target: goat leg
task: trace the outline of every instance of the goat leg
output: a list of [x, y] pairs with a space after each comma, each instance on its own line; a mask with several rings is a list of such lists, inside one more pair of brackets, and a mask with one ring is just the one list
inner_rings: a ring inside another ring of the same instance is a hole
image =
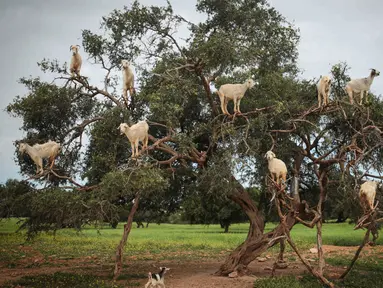
[[234, 114], [236, 114], [238, 112], [237, 107], [237, 98], [235, 97], [233, 98], [234, 104]]
[[241, 99], [238, 99], [237, 106], [237, 110], [239, 114], [241, 114], [240, 107], [240, 105]]
[[363, 89], [360, 93], [360, 103], [358, 104], [362, 105], [364, 94], [364, 92]]
[[123, 96], [125, 103], [126, 107], [128, 107], [128, 101], [127, 94], [127, 90], [125, 87], [123, 91]]
[[49, 160], [51, 164], [50, 167], [51, 170], [54, 165], [55, 157], [54, 155], [53, 155], [49, 157]]
[[219, 96], [221, 104], [221, 109], [223, 114], [227, 114], [225, 109], [225, 105], [226, 103], [225, 98], [223, 94], [221, 92], [217, 91], [217, 93]]

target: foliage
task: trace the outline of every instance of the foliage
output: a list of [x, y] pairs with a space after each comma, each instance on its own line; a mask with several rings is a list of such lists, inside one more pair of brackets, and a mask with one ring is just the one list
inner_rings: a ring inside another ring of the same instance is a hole
[[33, 189], [33, 185], [26, 181], [19, 181], [15, 179], [8, 179], [5, 184], [0, 184], [0, 219], [4, 218], [19, 217], [30, 217], [30, 209], [29, 204], [32, 197]]
[[[258, 155], [268, 144], [262, 136], [272, 125], [278, 125], [278, 120], [267, 115], [251, 118], [248, 123], [242, 119], [222, 125], [216, 110], [218, 98], [214, 96], [204, 81], [210, 74], [218, 85], [232, 81], [243, 81], [252, 74], [259, 84], [243, 101], [243, 111], [250, 111], [264, 106], [277, 105], [280, 113], [278, 119], [283, 118], [287, 110], [282, 108], [286, 103], [291, 107], [303, 107], [304, 102], [289, 95], [312, 93], [312, 87], [295, 79], [298, 70], [296, 66], [298, 30], [285, 20], [282, 15], [264, 1], [254, 0], [236, 2], [199, 1], [195, 10], [208, 16], [206, 21], [194, 24], [174, 13], [170, 3], [162, 7], [154, 6], [147, 7], [135, 2], [121, 10], [114, 10], [102, 20], [103, 33], [98, 34], [88, 30], [83, 30], [83, 47], [88, 56], [105, 71], [110, 72], [119, 67], [120, 59], [129, 59], [137, 68], [137, 80], [140, 88], [134, 98], [134, 106], [129, 109], [125, 109], [117, 94], [115, 78], [105, 81], [104, 90], [96, 88], [83, 79], [69, 79], [65, 65], [61, 67], [57, 60], [43, 59], [39, 64], [43, 72], [60, 74], [53, 83], [46, 83], [37, 78], [19, 80], [30, 92], [24, 97], [18, 97], [6, 108], [12, 115], [23, 118], [22, 129], [28, 132], [25, 141], [31, 144], [44, 142], [49, 139], [56, 140], [64, 146], [55, 171], [63, 177], [57, 179], [51, 174], [46, 178], [50, 184], [34, 201], [46, 201], [35, 217], [36, 223], [27, 226], [36, 230], [57, 229], [66, 223], [80, 227], [87, 221], [106, 220], [115, 221], [119, 218], [116, 205], [120, 205], [123, 212], [132, 198], [131, 185], [118, 170], [122, 167], [134, 167], [134, 163], [129, 160], [130, 153], [127, 138], [118, 134], [117, 128], [121, 122], [133, 123], [145, 117], [149, 120], [162, 125], [150, 125], [150, 134], [157, 139], [171, 135], [168, 141], [161, 144], [161, 149], [153, 149], [145, 160], [149, 165], [169, 165], [181, 175], [174, 177], [174, 173], [163, 175], [171, 185], [160, 202], [153, 194], [141, 193], [143, 214], [151, 213], [157, 219], [178, 209], [184, 199], [192, 194], [194, 185], [211, 185], [214, 178], [226, 170], [225, 178], [230, 177], [234, 168], [242, 162], [256, 163], [255, 167], [248, 165], [241, 175], [253, 184], [263, 180], [263, 164]], [[48, 195], [64, 201], [78, 197], [76, 213], [63, 213], [65, 220], [53, 214], [59, 201], [47, 202]], [[98, 187], [86, 195], [79, 191], [60, 190], [58, 187], [76, 178], [85, 180], [87, 187]], [[231, 187], [219, 181], [215, 181], [213, 190], [209, 191], [209, 201], [214, 201], [220, 193], [224, 200]], [[26, 156], [18, 161], [24, 174], [32, 174], [33, 162]], [[182, 42], [174, 35], [179, 27], [188, 27], [191, 36]], [[81, 152], [83, 131], [88, 133], [90, 141], [85, 154]], [[152, 175], [145, 168], [141, 176], [148, 180]], [[238, 156], [238, 164], [231, 163], [233, 154]], [[221, 210], [222, 218], [227, 217], [231, 211]], [[202, 173], [196, 171], [203, 166], [209, 169]], [[226, 11], [231, 11], [230, 17], [223, 17]], [[92, 218], [83, 211], [93, 212]], [[228, 165], [233, 169], [219, 169]], [[65, 81], [62, 87], [57, 80]], [[164, 213], [154, 213], [162, 208]], [[42, 214], [43, 209], [51, 211]], [[231, 217], [238, 217], [235, 212]]]
[[[239, 206], [226, 197], [226, 193], [220, 193], [211, 189], [214, 189], [213, 185], [209, 185], [210, 189], [206, 189], [203, 183], [201, 188], [195, 189], [193, 193], [189, 193], [182, 203], [182, 219], [187, 221], [192, 224], [220, 224], [222, 229], [224, 227], [226, 234], [229, 230], [229, 226], [234, 223], [242, 223], [248, 219]], [[260, 192], [255, 188], [249, 188], [248, 191], [257, 204], [259, 202], [259, 196]]]
[[[122, 203], [125, 204], [133, 200], [137, 193], [141, 193], [147, 197], [155, 193], [159, 193], [167, 188], [167, 181], [162, 175], [162, 171], [158, 169], [148, 167], [140, 169], [132, 168], [126, 171], [122, 171], [110, 172], [104, 176], [98, 188], [87, 194], [76, 190], [67, 190], [56, 188], [43, 189], [37, 192], [30, 200], [29, 207], [30, 211], [28, 216], [19, 229], [28, 228], [28, 236], [29, 238], [41, 231], [55, 231], [62, 228], [69, 227], [80, 229], [84, 224], [96, 222], [97, 223], [104, 221], [112, 222], [118, 219], [118, 205]], [[147, 178], [146, 182], [141, 180]]]

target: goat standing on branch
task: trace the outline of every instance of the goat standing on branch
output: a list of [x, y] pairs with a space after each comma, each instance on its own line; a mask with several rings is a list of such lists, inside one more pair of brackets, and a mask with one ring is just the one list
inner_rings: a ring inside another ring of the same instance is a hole
[[241, 113], [240, 108], [240, 102], [244, 95], [247, 90], [252, 88], [253, 86], [254, 88], [255, 83], [253, 79], [248, 79], [247, 81], [242, 84], [225, 84], [221, 86], [217, 93], [219, 96], [221, 104], [221, 109], [224, 114], [230, 115], [230, 114], [227, 109], [227, 105], [230, 99], [234, 101], [234, 113]]
[[77, 76], [80, 77], [80, 72], [82, 64], [82, 60], [81, 56], [78, 51], [80, 47], [79, 45], [71, 45], [70, 48], [71, 53], [72, 51], [72, 55], [70, 65], [70, 72], [72, 77], [74, 77], [75, 72]]
[[36, 144], [32, 146], [31, 146], [26, 143], [20, 143], [19, 146], [19, 151], [22, 155], [25, 152], [29, 155], [36, 165], [37, 167], [37, 174], [42, 173], [43, 171], [43, 159], [49, 158], [49, 162], [52, 164], [50, 166], [51, 170], [54, 164], [54, 161], [60, 150], [60, 144], [59, 144], [54, 141], [49, 140], [47, 143], [41, 144]]
[[143, 145], [143, 149], [146, 149], [148, 144], [148, 133], [149, 127], [146, 121], [139, 121], [139, 122], [135, 124], [130, 127], [127, 123], [121, 123], [119, 127], [116, 129], [119, 129], [121, 135], [124, 134], [126, 135], [131, 144], [132, 154], [132, 158], [136, 157], [139, 155], [138, 148], [139, 142], [140, 140]]
[[148, 274], [148, 281], [146, 285], [145, 284], [145, 288], [152, 287], [163, 286], [161, 287], [165, 288], [164, 279], [165, 272], [170, 270], [170, 268], [164, 267], [160, 267], [160, 272], [158, 273], [152, 274], [150, 271]]
[[374, 181], [367, 181], [361, 185], [359, 193], [360, 203], [363, 208], [365, 214], [369, 211], [368, 210], [372, 211], [374, 208], [374, 202], [376, 194], [377, 189], [381, 187], [382, 186], [380, 182]]
[[132, 70], [130, 66], [130, 64], [128, 60], [122, 60], [121, 63], [122, 67], [123, 79], [123, 95], [125, 102], [125, 103], [128, 108], [128, 102], [127, 91], [129, 90], [130, 97], [132, 103], [132, 96], [134, 92], [135, 94], [134, 83], [134, 75]]
[[282, 178], [284, 185], [286, 182], [287, 172], [287, 168], [285, 163], [281, 160], [277, 158], [275, 154], [271, 151], [267, 151], [264, 157], [268, 160], [268, 167], [272, 180], [276, 182], [279, 186], [280, 183]]
[[362, 103], [365, 92], [366, 94], [366, 98], [371, 85], [375, 77], [380, 75], [380, 72], [374, 69], [371, 69], [371, 72], [369, 76], [365, 78], [352, 79], [352, 80], [348, 82], [345, 88], [345, 90], [349, 96], [350, 102], [352, 104], [353, 104], [354, 96], [355, 93], [360, 93], [360, 106]]
[[328, 105], [329, 100], [329, 96], [331, 87], [331, 80], [329, 76], [324, 76], [320, 78], [320, 80], [317, 85], [318, 99], [318, 106], [320, 109], [320, 107]]

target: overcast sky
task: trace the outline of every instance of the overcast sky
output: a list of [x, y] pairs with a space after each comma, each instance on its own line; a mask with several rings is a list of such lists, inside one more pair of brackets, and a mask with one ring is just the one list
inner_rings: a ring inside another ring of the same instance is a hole
[[[68, 0], [64, 1], [54, 0], [0, 0], [0, 51], [2, 67], [0, 82], [1, 91], [0, 104], [0, 183], [9, 178], [22, 178], [14, 161], [14, 148], [12, 141], [22, 138], [23, 134], [20, 130], [21, 120], [10, 117], [3, 109], [17, 95], [24, 95], [27, 91], [16, 81], [23, 76], [40, 76], [44, 79], [51, 80], [50, 75], [43, 75], [35, 64], [43, 58], [57, 59], [62, 63], [70, 59], [69, 45], [74, 44], [81, 44], [81, 29], [89, 29], [94, 32], [99, 28], [101, 17], [106, 15], [114, 9], [130, 4], [131, 0]], [[329, 73], [331, 65], [344, 60], [352, 67], [350, 73], [352, 77], [362, 77], [367, 76], [371, 67], [382, 71], [383, 55], [383, 37], [381, 21], [383, 6], [383, 1], [375, 0], [320, 0], [274, 0], [269, 2], [300, 30], [301, 38], [299, 46], [299, 67], [304, 71], [303, 76], [309, 78]], [[198, 22], [203, 17], [194, 12], [195, 0], [170, 0], [175, 11], [193, 22]], [[82, 71], [99, 85], [102, 77], [99, 71], [86, 62], [84, 54]], [[370, 91], [381, 94], [383, 90], [383, 77], [375, 80]], [[159, 5], [166, 2], [162, 0], [141, 0], [141, 4], [150, 4]]]

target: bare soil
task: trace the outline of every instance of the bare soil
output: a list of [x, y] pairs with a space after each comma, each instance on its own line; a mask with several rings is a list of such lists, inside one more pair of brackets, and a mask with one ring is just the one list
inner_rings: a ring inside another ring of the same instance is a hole
[[[222, 263], [224, 259], [202, 259], [199, 261], [188, 261], [172, 260], [157, 262], [159, 261], [131, 261], [133, 260], [125, 257], [125, 262], [126, 268], [121, 272], [125, 275], [146, 275], [149, 271], [153, 273], [157, 272], [160, 266], [165, 266], [172, 269], [165, 276], [166, 288], [173, 288], [195, 287], [204, 288], [225, 287], [236, 288], [248, 288], [253, 287], [254, 280], [258, 278], [271, 277], [271, 269], [275, 260], [276, 254], [267, 253], [261, 256], [267, 260], [261, 262], [256, 260], [248, 266], [249, 272], [248, 276], [234, 278], [213, 276]], [[16, 261], [16, 268], [6, 268], [8, 263], [0, 263], [0, 285], [9, 280], [13, 281], [23, 276], [29, 275], [52, 274], [56, 272], [87, 273], [100, 276], [101, 278], [106, 279], [110, 276], [114, 263], [107, 263], [102, 259], [90, 256], [84, 258], [66, 259], [59, 259], [53, 255], [46, 258], [37, 251], [33, 251], [32, 247], [24, 246], [19, 249], [28, 252], [29, 257]], [[298, 276], [305, 273], [305, 268], [296, 255], [292, 253], [286, 253], [285, 258], [289, 264], [287, 268], [276, 270], [276, 276], [287, 275], [294, 275]], [[358, 247], [345, 247], [326, 245], [324, 247], [325, 252], [328, 256], [343, 255], [353, 255]], [[383, 252], [383, 247], [379, 246], [375, 247], [370, 247], [366, 246], [363, 254], [367, 256], [371, 253], [379, 253]], [[338, 276], [343, 272], [346, 267], [329, 267], [329, 276], [334, 277]], [[317, 255], [308, 251], [302, 251], [304, 255], [311, 263], [315, 263], [317, 259]], [[148, 279], [135, 279], [131, 282], [139, 282], [143, 287]], [[121, 279], [120, 283], [128, 285], [129, 281]]]

